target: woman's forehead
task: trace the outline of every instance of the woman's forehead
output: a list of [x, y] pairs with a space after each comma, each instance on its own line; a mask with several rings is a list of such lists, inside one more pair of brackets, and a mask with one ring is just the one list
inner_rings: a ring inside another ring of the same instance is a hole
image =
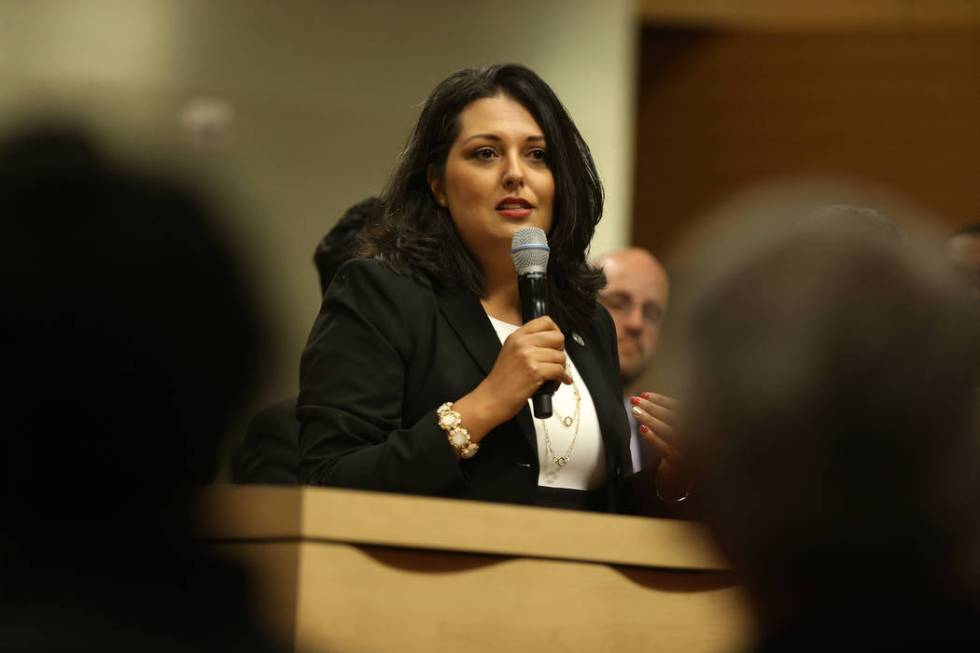
[[482, 137], [486, 138], [523, 141], [544, 139], [544, 133], [531, 113], [522, 104], [506, 96], [498, 96], [478, 99], [466, 106], [460, 114], [457, 141], [464, 142]]

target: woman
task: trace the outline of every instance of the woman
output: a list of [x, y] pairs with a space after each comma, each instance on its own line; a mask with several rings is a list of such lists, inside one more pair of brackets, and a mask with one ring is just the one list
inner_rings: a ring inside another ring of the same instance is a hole
[[[370, 239], [372, 258], [353, 261], [342, 268], [327, 294], [303, 356], [297, 414], [301, 422], [301, 481], [316, 484], [598, 510], [616, 509], [616, 487], [625, 467], [628, 427], [621, 403], [613, 323], [594, 298], [604, 278], [586, 263], [586, 251], [602, 211], [603, 192], [589, 149], [553, 91], [531, 70], [514, 64], [457, 72], [438, 85], [427, 102], [385, 194], [386, 222]], [[517, 280], [510, 254], [512, 234], [529, 225], [547, 232], [551, 249], [549, 268], [550, 315], [522, 325]], [[555, 415], [547, 420], [532, 419], [528, 399], [544, 381], [563, 381], [554, 398]]]

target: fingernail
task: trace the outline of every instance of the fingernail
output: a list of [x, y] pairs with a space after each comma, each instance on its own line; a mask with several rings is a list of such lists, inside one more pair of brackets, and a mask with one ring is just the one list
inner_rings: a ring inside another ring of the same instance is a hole
[[645, 425], [640, 425], [639, 430], [644, 433], [645, 433], [649, 432], [649, 428]]
[[635, 397], [630, 397], [630, 403], [634, 405], [638, 405], [640, 401], [639, 397], [633, 396]]
[[653, 393], [649, 392], [642, 392], [640, 396], [645, 399], [651, 399], [653, 395]]
[[643, 411], [638, 407], [634, 406], [632, 409], [632, 413], [635, 415], [642, 415]]

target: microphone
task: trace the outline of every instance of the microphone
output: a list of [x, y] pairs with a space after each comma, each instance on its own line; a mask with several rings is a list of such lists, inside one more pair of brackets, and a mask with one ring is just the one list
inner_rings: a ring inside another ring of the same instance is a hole
[[[522, 315], [524, 323], [548, 314], [548, 297], [547, 268], [550, 252], [545, 231], [536, 227], [527, 227], [519, 230], [513, 235], [511, 255], [517, 272]], [[552, 396], [560, 384], [556, 381], [549, 381], [542, 384], [532, 397], [532, 401], [534, 416], [539, 419], [546, 419], [552, 416]]]

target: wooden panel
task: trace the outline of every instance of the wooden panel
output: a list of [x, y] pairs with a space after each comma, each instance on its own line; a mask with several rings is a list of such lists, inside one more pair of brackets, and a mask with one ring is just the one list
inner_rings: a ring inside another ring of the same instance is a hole
[[682, 226], [736, 189], [766, 180], [817, 173], [889, 187], [943, 216], [947, 228], [980, 218], [980, 185], [976, 182], [980, 154], [980, 30], [859, 31], [776, 33], [723, 32], [688, 29], [649, 28], [643, 29], [638, 106], [633, 240], [661, 255], [668, 251]]
[[546, 557], [682, 569], [722, 570], [726, 568], [700, 524], [685, 521], [633, 517], [531, 507], [313, 487], [214, 486], [202, 498], [202, 512], [209, 517], [202, 519], [198, 531], [202, 538], [225, 541], [244, 540], [319, 540], [529, 557]]
[[425, 652], [522, 652], [559, 651], [592, 653], [641, 650], [692, 653], [739, 650], [747, 639], [748, 623], [740, 595], [724, 573], [661, 571], [568, 561], [452, 554], [326, 543], [302, 544], [297, 646], [299, 650]]
[[199, 531], [218, 551], [244, 563], [253, 573], [255, 607], [269, 628], [299, 651], [434, 651], [475, 652], [560, 650], [590, 652], [637, 650], [698, 652], [731, 651], [743, 647], [751, 634], [743, 594], [713, 552], [701, 527], [691, 523], [320, 488], [212, 487], [203, 497]]
[[506, 555], [532, 556], [690, 569], [724, 569], [725, 565], [712, 548], [702, 526], [691, 522], [586, 513], [574, 511], [374, 493], [308, 489], [305, 503], [304, 530], [308, 538], [374, 544], [406, 546], [430, 549]]
[[980, 0], [830, 0], [697, 0], [639, 0], [636, 6], [640, 19], [647, 24], [666, 23], [746, 29], [770, 28], [791, 29], [874, 27], [887, 28], [980, 26]]

